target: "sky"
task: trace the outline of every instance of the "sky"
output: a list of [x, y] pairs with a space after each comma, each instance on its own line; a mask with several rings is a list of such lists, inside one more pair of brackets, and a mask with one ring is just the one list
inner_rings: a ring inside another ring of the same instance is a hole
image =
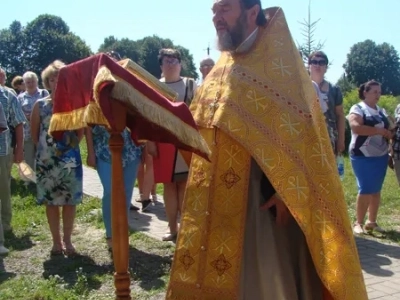
[[[18, 10], [15, 9], [15, 1], [7, 0], [2, 0], [1, 10], [0, 28], [6, 28], [15, 20], [20, 21], [23, 26], [41, 14], [51, 14], [59, 16], [67, 23], [71, 31], [79, 36], [96, 52], [106, 37], [112, 35], [118, 38], [140, 39], [146, 36], [157, 35], [162, 38], [169, 38], [176, 44], [187, 48], [193, 56], [197, 69], [201, 60], [207, 56], [207, 46], [211, 48], [210, 56], [216, 61], [220, 55], [215, 46], [216, 35], [212, 20], [211, 6], [215, 0], [150, 0], [146, 1], [136, 0], [121, 0], [115, 1], [93, 0], [72, 0], [64, 1], [44, 0], [18, 0]], [[386, 42], [392, 45], [399, 51], [400, 47], [400, 40], [394, 29], [399, 27], [398, 14], [400, 10], [400, 0], [311, 0], [311, 21], [318, 21], [315, 34], [315, 40], [324, 42], [324, 50], [332, 63], [326, 75], [328, 80], [336, 82], [344, 72], [343, 66], [352, 45], [370, 38], [378, 44]], [[261, 0], [263, 8], [278, 6], [283, 9], [293, 38], [297, 43], [302, 43], [304, 39], [301, 34], [302, 26], [298, 23], [308, 18], [308, 8], [309, 0]]]

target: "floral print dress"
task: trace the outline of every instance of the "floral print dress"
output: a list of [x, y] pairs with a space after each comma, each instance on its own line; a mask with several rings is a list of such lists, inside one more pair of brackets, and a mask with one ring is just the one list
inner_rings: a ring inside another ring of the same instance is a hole
[[[93, 144], [96, 158], [111, 164], [111, 152], [109, 146], [110, 133], [106, 129], [104, 126], [96, 125], [92, 127], [93, 140]], [[130, 164], [134, 161], [141, 159], [142, 150], [143, 146], [136, 146], [132, 139], [129, 131], [126, 128], [121, 134], [124, 140], [124, 144], [122, 154], [122, 160], [123, 168]]]
[[54, 140], [48, 133], [53, 107], [52, 99], [48, 97], [38, 101], [40, 116], [40, 124], [39, 139], [36, 152], [36, 167], [37, 189], [37, 200], [39, 204], [63, 206], [64, 205], [76, 205], [82, 202], [83, 195], [82, 190], [83, 171], [78, 138], [75, 132], [69, 131], [65, 132], [61, 141]]

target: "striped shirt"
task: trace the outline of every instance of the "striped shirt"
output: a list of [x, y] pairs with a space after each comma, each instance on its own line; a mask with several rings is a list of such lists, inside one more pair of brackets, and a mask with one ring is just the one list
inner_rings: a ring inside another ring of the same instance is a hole
[[[0, 86], [0, 102], [3, 108], [4, 114], [8, 124], [8, 128], [9, 126], [15, 127], [26, 122], [26, 119], [20, 104], [17, 99], [16, 96], [11, 93], [4, 88]], [[1, 134], [0, 143], [0, 152], [4, 153], [5, 149], [9, 145], [11, 140], [11, 136], [9, 131], [5, 131]]]

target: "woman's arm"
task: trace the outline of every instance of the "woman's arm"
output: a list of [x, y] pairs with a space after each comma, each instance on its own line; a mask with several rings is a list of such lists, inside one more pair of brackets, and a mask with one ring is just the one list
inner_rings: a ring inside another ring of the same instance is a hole
[[87, 165], [91, 167], [96, 168], [96, 159], [94, 147], [93, 142], [93, 138], [92, 129], [91, 127], [87, 127], [84, 129], [86, 140], [87, 149], [88, 153], [87, 160]]
[[392, 137], [392, 133], [388, 130], [384, 128], [379, 128], [375, 127], [367, 126], [363, 124], [363, 117], [357, 114], [351, 113], [348, 118], [350, 127], [353, 133], [358, 134], [356, 135], [366, 136], [381, 135], [386, 138], [390, 139]]
[[80, 130], [76, 130], [76, 134], [79, 142], [81, 142], [81, 141], [83, 138], [85, 131], [85, 129], [78, 129]]
[[30, 124], [31, 136], [33, 141], [36, 146], [39, 140], [40, 128], [40, 115], [38, 102], [36, 102], [33, 107], [30, 118]]

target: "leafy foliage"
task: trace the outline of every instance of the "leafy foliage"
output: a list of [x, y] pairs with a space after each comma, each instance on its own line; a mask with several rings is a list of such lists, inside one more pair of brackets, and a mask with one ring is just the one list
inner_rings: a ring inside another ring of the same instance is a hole
[[[378, 103], [379, 107], [384, 108], [389, 115], [393, 115], [396, 107], [400, 102], [400, 97], [396, 97], [389, 95], [385, 95], [381, 96]], [[348, 114], [352, 106], [360, 102], [361, 101], [358, 96], [358, 89], [353, 89], [353, 90], [345, 95], [343, 99], [343, 107], [345, 114]]]
[[[0, 30], [0, 66], [5, 69], [8, 75], [8, 85], [15, 75], [21, 75], [27, 71], [32, 71], [39, 75], [44, 67], [56, 59], [59, 59], [68, 64], [90, 56], [92, 52], [88, 45], [79, 37], [70, 31], [69, 27], [62, 18], [44, 13], [23, 27], [19, 21], [14, 21], [8, 28]], [[138, 63], [158, 79], [162, 73], [157, 59], [158, 53], [161, 48], [176, 48], [181, 52], [182, 58], [182, 75], [197, 79], [198, 75], [193, 61], [193, 57], [187, 49], [179, 45], [175, 45], [170, 39], [164, 39], [154, 35], [136, 41], [126, 38], [118, 39], [113, 36], [105, 37], [103, 44], [99, 47], [99, 52], [106, 52], [112, 50], [117, 51], [124, 58], [129, 58]]]
[[4, 29], [0, 31], [0, 63], [6, 70], [9, 74], [8, 78], [9, 82], [15, 75], [21, 75], [28, 70], [39, 74], [48, 64], [56, 59], [60, 59], [66, 63], [70, 63], [91, 55], [91, 50], [82, 39], [70, 32], [68, 25], [59, 17], [51, 15], [46, 14], [38, 16], [24, 28], [19, 21], [14, 21], [8, 29]]
[[382, 85], [382, 93], [387, 94], [400, 95], [400, 87], [399, 83], [400, 79], [400, 61], [398, 53], [395, 48], [387, 43], [383, 43], [378, 46], [373, 40], [366, 40], [363, 42], [359, 42], [352, 46], [350, 52], [347, 56], [347, 61], [343, 66], [346, 72], [348, 80], [357, 86], [358, 86], [372, 79], [379, 81]]
[[154, 35], [135, 41], [126, 38], [119, 40], [112, 36], [105, 38], [103, 44], [99, 47], [99, 52], [105, 52], [113, 50], [118, 52], [123, 58], [129, 58], [139, 64], [154, 76], [158, 78], [161, 76], [161, 70], [157, 59], [160, 48], [175, 48], [181, 52], [182, 60], [182, 75], [197, 79], [198, 75], [193, 61], [193, 57], [190, 53], [189, 50], [179, 45], [175, 45], [170, 39], [164, 39]]
[[[25, 46], [25, 35], [21, 23], [15, 20], [8, 29], [4, 29], [0, 31], [0, 66], [5, 69], [8, 74], [21, 74], [25, 70], [23, 62], [23, 58]], [[10, 79], [10, 76], [7, 78]]]
[[345, 95], [349, 92], [350, 92], [357, 87], [356, 86], [348, 80], [348, 79], [344, 73], [339, 79], [336, 84], [340, 89], [343, 95]]

